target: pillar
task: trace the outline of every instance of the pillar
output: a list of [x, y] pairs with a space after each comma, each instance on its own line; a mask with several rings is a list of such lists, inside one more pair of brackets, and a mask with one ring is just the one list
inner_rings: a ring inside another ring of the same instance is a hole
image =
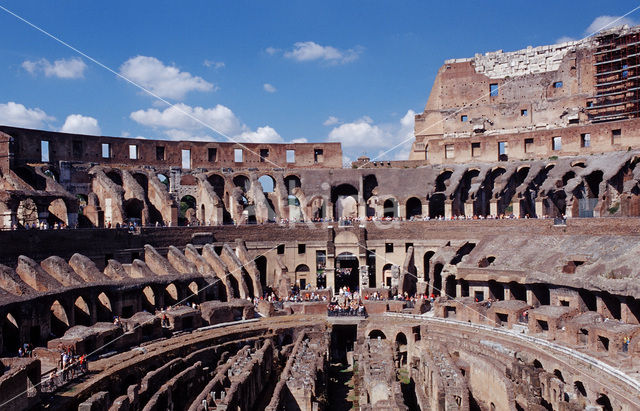
[[490, 201], [490, 207], [489, 214], [492, 215], [497, 216], [498, 214], [498, 207], [497, 200], [493, 199], [491, 200]]
[[464, 212], [465, 216], [472, 216], [474, 215], [473, 210], [473, 203], [472, 201], [468, 201], [464, 203]]
[[511, 204], [514, 216], [519, 217], [521, 216], [520, 211], [520, 201], [518, 200], [511, 202]]
[[539, 218], [543, 216], [544, 214], [544, 209], [543, 204], [544, 198], [540, 197], [537, 197], [535, 201], [535, 212], [537, 217]]
[[424, 201], [422, 205], [422, 216], [424, 217], [428, 217], [430, 214], [429, 203], [428, 201]]
[[445, 219], [450, 219], [452, 216], [452, 204], [451, 200], [445, 200]]

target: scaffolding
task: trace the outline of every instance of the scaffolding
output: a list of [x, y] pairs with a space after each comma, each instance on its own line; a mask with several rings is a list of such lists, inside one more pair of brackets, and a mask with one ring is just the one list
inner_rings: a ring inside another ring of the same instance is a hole
[[621, 33], [611, 33], [603, 35], [598, 38], [598, 45], [594, 54], [595, 78], [596, 93], [593, 102], [587, 108], [587, 112], [592, 122], [598, 122], [640, 117], [640, 32], [636, 31], [632, 32], [627, 32]]

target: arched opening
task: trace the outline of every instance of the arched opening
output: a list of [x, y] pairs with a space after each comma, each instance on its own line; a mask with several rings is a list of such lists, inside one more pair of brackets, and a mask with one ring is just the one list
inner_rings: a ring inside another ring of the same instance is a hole
[[262, 287], [263, 290], [266, 290], [267, 286], [267, 258], [264, 256], [258, 256], [254, 261], [258, 270], [260, 277], [260, 283]]
[[503, 284], [499, 283], [498, 283], [494, 280], [489, 280], [488, 283], [489, 293], [489, 297], [497, 300], [500, 301], [504, 300], [504, 288]]
[[536, 359], [535, 359], [532, 364], [534, 368], [539, 369], [543, 369], [543, 367], [540, 361]]
[[436, 182], [435, 193], [444, 192], [447, 190], [447, 185], [448, 181], [453, 173], [453, 171], [449, 170], [444, 170], [441, 174], [440, 173], [436, 179]]
[[76, 300], [74, 304], [74, 315], [75, 325], [79, 325], [90, 326], [91, 324], [91, 315], [89, 307], [83, 297], [79, 296]]
[[401, 332], [396, 335], [395, 345], [397, 354], [398, 364], [400, 368], [407, 364], [407, 351], [408, 353], [407, 344], [407, 339], [406, 335], [402, 332]]
[[191, 223], [195, 221], [196, 217], [195, 217], [197, 206], [196, 200], [193, 196], [189, 195], [185, 195], [180, 199], [179, 218], [179, 225], [186, 225]]
[[88, 205], [88, 196], [84, 194], [75, 194], [78, 202], [78, 227], [83, 228], [88, 228], [93, 227], [93, 224], [85, 214], [85, 209]]
[[230, 291], [232, 295], [228, 296], [228, 299], [235, 298], [239, 298], [240, 296], [239, 289], [239, 285], [237, 280], [233, 275], [229, 274], [230, 275], [227, 275], [228, 288], [230, 288]]
[[342, 184], [332, 189], [332, 201], [335, 207], [334, 213], [335, 219], [346, 219], [357, 218], [358, 214], [358, 192], [356, 188], [349, 184]]
[[555, 369], [553, 373], [558, 379], [564, 383], [565, 381], [561, 371], [557, 369]]
[[272, 176], [266, 175], [264, 175], [258, 178], [258, 180], [262, 186], [262, 190], [265, 194], [274, 192], [275, 187], [276, 183]]
[[603, 411], [613, 411], [612, 405], [610, 400], [608, 396], [604, 394], [600, 394], [599, 398], [596, 400], [596, 404], [601, 406]]
[[412, 197], [407, 200], [406, 207], [406, 217], [408, 220], [422, 215], [422, 205], [421, 201], [417, 198], [416, 197]]
[[453, 298], [456, 298], [456, 280], [455, 275], [450, 275], [446, 277], [445, 286], [445, 290], [446, 296]]
[[383, 216], [386, 218], [394, 218], [398, 217], [398, 204], [396, 199], [394, 198], [388, 198], [383, 204]]
[[142, 214], [144, 207], [144, 202], [139, 199], [135, 198], [131, 198], [123, 202], [123, 207], [125, 212], [126, 218], [126, 223], [131, 222], [138, 225], [142, 225]]
[[66, 331], [69, 327], [69, 322], [68, 317], [64, 308], [57, 299], [50, 307], [50, 329], [52, 334], [57, 338], [63, 336]]
[[383, 275], [383, 280], [384, 284], [388, 287], [391, 287], [392, 279], [392, 265], [393, 264], [389, 263], [384, 265], [382, 269]]
[[113, 319], [113, 312], [110, 300], [107, 295], [103, 291], [98, 295], [97, 314], [97, 322], [111, 322]]
[[445, 195], [442, 193], [437, 193], [430, 196], [429, 201], [429, 218], [434, 219], [440, 218], [445, 216]]
[[46, 179], [35, 172], [31, 167], [27, 166], [20, 166], [13, 169], [16, 175], [35, 190], [46, 190]]
[[251, 185], [250, 181], [248, 177], [244, 175], [237, 175], [232, 179], [234, 186], [241, 188], [245, 193], [249, 191], [250, 191]]
[[208, 181], [212, 187], [214, 191], [221, 201], [224, 199], [225, 185], [225, 181], [223, 177], [217, 174], [212, 174], [207, 177]]
[[142, 309], [150, 313], [155, 313], [156, 306], [155, 295], [151, 287], [148, 286], [143, 289], [142, 294]]
[[111, 170], [105, 173], [108, 178], [114, 183], [119, 186], [122, 186], [123, 184], [122, 178], [119, 172], [115, 170]]
[[158, 173], [157, 176], [158, 180], [163, 184], [166, 186], [167, 191], [169, 191], [170, 187], [170, 182], [167, 176], [161, 173]]
[[378, 329], [370, 331], [368, 335], [370, 339], [378, 339], [378, 338], [382, 339], [386, 339], [386, 335], [380, 330], [376, 330]]
[[427, 251], [424, 255], [423, 259], [424, 273], [424, 281], [429, 282], [430, 266], [430, 261], [433, 256], [436, 253], [433, 251]]
[[577, 396], [578, 395], [583, 397], [587, 397], [587, 393], [584, 384], [580, 381], [575, 381], [574, 384], [574, 390]]
[[172, 306], [176, 304], [179, 300], [179, 297], [177, 287], [172, 283], [171, 283], [165, 288], [164, 293], [164, 302], [165, 306]]
[[324, 198], [318, 196], [313, 198], [309, 204], [310, 210], [310, 217], [316, 220], [325, 218], [327, 215], [326, 210], [326, 206]]
[[335, 280], [334, 284], [335, 284], [336, 289], [333, 291], [337, 293], [340, 288], [347, 287], [352, 291], [358, 290], [359, 286], [359, 262], [357, 257], [350, 253], [344, 252], [339, 255], [336, 259]]
[[377, 194], [378, 181], [376, 175], [366, 175], [363, 180], [363, 198], [366, 203], [366, 217], [373, 217], [377, 214], [375, 208], [370, 205], [369, 199]]
[[509, 287], [512, 299], [518, 300], [526, 302], [527, 301], [526, 292], [526, 285], [515, 282], [510, 282]]
[[39, 223], [38, 216], [38, 211], [37, 207], [35, 203], [32, 199], [28, 198], [19, 202], [17, 210], [17, 218], [18, 222], [22, 227], [31, 226]]
[[303, 221], [303, 216], [299, 199], [293, 195], [288, 195], [289, 217], [289, 221], [294, 222]]
[[20, 346], [20, 328], [18, 323], [14, 316], [10, 313], [8, 313], [5, 318], [3, 323], [2, 330], [3, 351], [5, 355], [9, 354], [16, 354]]
[[295, 188], [300, 188], [301, 186], [301, 181], [299, 177], [295, 175], [290, 175], [284, 178], [284, 182], [287, 192], [288, 196], [289, 195], [293, 194]]
[[436, 263], [434, 267], [434, 275], [433, 290], [433, 294], [437, 296], [441, 295], [442, 283], [442, 273], [443, 267], [444, 267], [442, 263]]
[[480, 182], [475, 180], [480, 174], [480, 170], [474, 168], [466, 170], [460, 181], [456, 190], [456, 194], [453, 198], [452, 207], [452, 214], [455, 215], [468, 216], [465, 210], [465, 204], [470, 196], [470, 189], [472, 188], [472, 184], [477, 184]]
[[247, 272], [243, 269], [241, 270], [241, 274], [247, 288], [248, 295], [251, 299], [255, 297], [254, 286], [253, 281]]
[[306, 288], [307, 284], [309, 284], [310, 276], [310, 271], [309, 267], [305, 264], [301, 264], [296, 267], [295, 272], [295, 283], [301, 290]]

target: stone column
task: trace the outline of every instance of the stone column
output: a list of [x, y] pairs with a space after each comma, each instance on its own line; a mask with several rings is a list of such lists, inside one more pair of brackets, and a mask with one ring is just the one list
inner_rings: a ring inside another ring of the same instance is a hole
[[545, 198], [541, 197], [537, 197], [535, 201], [535, 210], [536, 216], [540, 218], [541, 217], [544, 215], [544, 211], [543, 202]]
[[422, 216], [424, 217], [428, 217], [430, 214], [429, 202], [427, 201], [425, 201], [422, 205]]
[[496, 216], [498, 215], [498, 211], [497, 200], [493, 199], [491, 200], [490, 201], [490, 207], [489, 214]]
[[473, 216], [473, 201], [468, 201], [464, 203], [464, 212], [465, 216]]
[[450, 200], [445, 200], [445, 216], [443, 217], [450, 219], [452, 216], [452, 201]]

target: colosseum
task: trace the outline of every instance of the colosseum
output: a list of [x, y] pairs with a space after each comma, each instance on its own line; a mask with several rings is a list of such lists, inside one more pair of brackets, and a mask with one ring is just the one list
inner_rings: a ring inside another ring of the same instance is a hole
[[640, 27], [624, 27], [602, 32], [586, 40], [446, 61], [438, 73], [424, 111], [415, 118], [415, 142], [406, 161], [373, 161], [364, 157], [343, 169], [340, 143], [258, 144], [148, 140], [80, 135], [0, 126], [0, 351], [0, 409], [99, 410], [387, 410], [640, 410], [640, 247]]

